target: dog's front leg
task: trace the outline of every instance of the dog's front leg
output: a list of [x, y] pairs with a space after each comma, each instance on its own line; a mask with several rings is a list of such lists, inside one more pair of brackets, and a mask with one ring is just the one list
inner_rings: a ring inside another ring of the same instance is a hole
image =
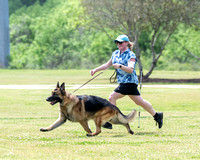
[[65, 118], [63, 114], [62, 116], [62, 112], [59, 117], [53, 124], [46, 128], [40, 128], [40, 131], [45, 132], [50, 131], [58, 127], [64, 123], [66, 122], [66, 118]]

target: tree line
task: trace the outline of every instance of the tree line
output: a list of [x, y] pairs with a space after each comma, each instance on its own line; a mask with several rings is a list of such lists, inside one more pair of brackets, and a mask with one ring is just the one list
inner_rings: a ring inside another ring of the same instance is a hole
[[154, 69], [179, 70], [199, 70], [199, 61], [198, 57], [200, 57], [199, 46], [200, 33], [199, 28], [199, 10], [200, 4], [198, 0], [193, 0], [189, 1], [183, 0], [160, 0], [156, 1], [152, 0], [104, 0], [100, 1], [96, 0], [56, 0], [33, 0], [29, 1], [19, 0], [9, 0], [10, 10], [10, 37], [11, 45], [10, 68], [49, 69], [93, 68], [109, 60], [113, 51], [117, 48], [113, 41], [119, 34], [127, 34], [134, 43], [134, 51], [137, 57], [140, 70], [148, 70], [144, 77], [148, 78]]

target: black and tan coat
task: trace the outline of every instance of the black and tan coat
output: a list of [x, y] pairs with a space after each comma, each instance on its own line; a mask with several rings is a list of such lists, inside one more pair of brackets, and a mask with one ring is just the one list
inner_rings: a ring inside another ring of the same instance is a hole
[[[123, 115], [119, 109], [108, 101], [107, 100], [97, 96], [85, 95], [73, 95], [69, 93], [65, 90], [65, 86], [64, 82], [60, 87], [59, 83], [57, 83], [57, 88], [52, 91], [52, 95], [46, 99], [53, 105], [59, 102], [60, 103], [59, 116], [59, 117], [53, 124], [46, 128], [41, 128], [40, 131], [44, 132], [52, 130], [66, 122], [66, 120], [68, 120], [74, 122], [79, 122], [87, 133], [87, 136], [93, 136], [98, 135], [101, 131], [101, 126], [107, 122], [109, 122], [113, 124], [118, 124], [123, 125], [127, 128], [128, 132], [128, 133], [132, 134], [134, 133], [130, 128], [129, 123], [133, 120], [136, 115], [136, 111], [134, 110], [128, 115]], [[96, 126], [96, 130], [93, 134], [89, 127], [88, 122], [90, 120], [94, 120]]]

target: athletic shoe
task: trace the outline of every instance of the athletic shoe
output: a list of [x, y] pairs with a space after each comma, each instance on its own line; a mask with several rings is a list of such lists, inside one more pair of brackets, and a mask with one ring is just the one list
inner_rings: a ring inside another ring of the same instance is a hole
[[108, 129], [112, 129], [112, 124], [108, 122], [107, 122], [101, 127]]
[[161, 111], [160, 113], [156, 113], [155, 117], [154, 115], [154, 119], [156, 122], [156, 126], [158, 123], [159, 130], [162, 126], [163, 124], [163, 114]]

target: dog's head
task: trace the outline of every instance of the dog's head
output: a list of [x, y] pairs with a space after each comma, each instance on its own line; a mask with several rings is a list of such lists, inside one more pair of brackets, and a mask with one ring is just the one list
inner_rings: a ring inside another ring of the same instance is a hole
[[66, 94], [65, 89], [65, 83], [62, 83], [60, 87], [59, 84], [59, 82], [57, 82], [57, 85], [56, 90], [55, 88], [52, 92], [52, 95], [45, 100], [49, 102], [50, 102], [51, 105], [54, 105], [59, 102], [60, 104], [62, 102], [63, 98]]

